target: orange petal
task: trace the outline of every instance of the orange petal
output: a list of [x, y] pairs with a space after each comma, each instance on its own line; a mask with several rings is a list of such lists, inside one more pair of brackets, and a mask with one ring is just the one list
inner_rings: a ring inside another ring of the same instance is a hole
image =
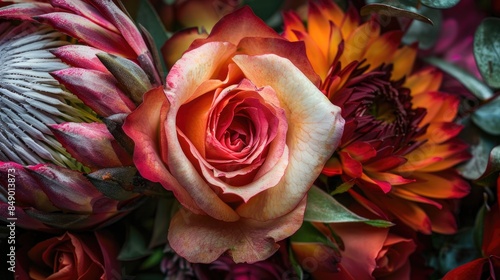
[[398, 187], [426, 197], [446, 199], [457, 198], [461, 198], [465, 196], [469, 193], [470, 187], [468, 183], [452, 172], [442, 173], [434, 173], [416, 172], [412, 174], [412, 178], [416, 178], [416, 182]]
[[205, 32], [199, 32], [198, 27], [193, 27], [176, 32], [173, 36], [168, 39], [161, 49], [167, 68], [170, 69], [174, 65], [176, 61], [180, 59], [182, 55], [189, 47], [193, 41], [197, 39], [205, 38], [209, 35]]
[[393, 31], [387, 32], [373, 41], [367, 49], [364, 57], [367, 61], [362, 64], [365, 65], [370, 65], [370, 67], [365, 71], [369, 72], [383, 64], [387, 64], [392, 61], [392, 59], [400, 44], [403, 33], [399, 31]]
[[294, 31], [305, 32], [307, 32], [303, 22], [297, 14], [293, 12], [286, 12], [283, 14], [284, 30], [282, 36], [290, 41], [296, 41], [300, 40], [296, 36]]
[[326, 54], [322, 52], [321, 48], [319, 46], [308, 33], [298, 31], [294, 31], [297, 38], [305, 43], [306, 49], [307, 57], [311, 63], [314, 70], [320, 77], [323, 82], [327, 75], [330, 66], [327, 60]]
[[413, 202], [393, 196], [387, 196], [375, 195], [370, 192], [364, 192], [370, 200], [383, 207], [390, 213], [395, 216], [413, 229], [421, 232], [425, 234], [431, 234], [432, 230], [430, 229], [432, 228], [431, 221], [423, 209], [419, 207], [419, 205]]
[[399, 80], [404, 77], [408, 77], [412, 71], [417, 54], [417, 48], [418, 48], [417, 44], [414, 44], [410, 46], [404, 46], [396, 51], [392, 60], [393, 64], [393, 70], [391, 78], [393, 80]]
[[329, 37], [324, 35], [329, 31], [330, 25], [328, 18], [322, 16], [321, 11], [317, 4], [316, 5], [313, 1], [309, 2], [308, 15], [307, 27], [308, 33], [313, 41], [316, 43], [319, 49], [325, 58], [326, 59], [328, 51], [329, 43]]
[[[425, 68], [413, 74], [407, 78], [403, 86], [410, 89], [413, 97], [425, 92], [432, 91], [436, 91], [440, 88], [443, 74], [438, 70], [434, 68], [430, 67], [429, 68]], [[414, 105], [414, 107], [420, 107], [415, 105]]]
[[248, 37], [280, 38], [281, 38], [276, 32], [263, 21], [254, 14], [250, 7], [246, 6], [221, 18], [213, 28], [209, 36], [205, 39], [199, 39], [193, 42], [189, 49], [191, 50], [209, 42], [228, 42], [235, 45], [239, 43], [241, 39]]
[[398, 197], [407, 200], [424, 204], [428, 204], [433, 206], [437, 209], [441, 209], [442, 208], [441, 204], [440, 204], [433, 200], [422, 196], [420, 196], [412, 192], [402, 188], [393, 188], [393, 191], [390, 193]]
[[452, 205], [455, 201], [445, 200], [441, 200], [437, 202], [442, 205], [442, 209], [438, 209], [432, 206], [428, 205], [421, 205], [422, 209], [426, 212], [431, 221], [432, 225], [432, 231], [443, 234], [453, 234], [457, 232], [457, 225], [455, 220], [455, 216], [452, 210]]
[[426, 132], [425, 137], [429, 141], [433, 143], [440, 144], [449, 140], [457, 136], [463, 129], [463, 125], [458, 124], [453, 122], [432, 122], [428, 127]]
[[353, 32], [345, 41], [345, 45], [344, 52], [340, 60], [343, 65], [347, 65], [354, 61], [361, 61], [364, 57], [365, 53], [373, 41], [374, 41], [379, 37], [380, 31], [380, 26], [373, 20], [371, 20], [356, 28]]

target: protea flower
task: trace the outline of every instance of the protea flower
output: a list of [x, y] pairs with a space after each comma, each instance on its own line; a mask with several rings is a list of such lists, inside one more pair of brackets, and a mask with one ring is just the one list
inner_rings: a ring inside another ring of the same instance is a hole
[[451, 233], [456, 230], [452, 199], [464, 197], [468, 192], [470, 186], [453, 171], [452, 167], [468, 158], [467, 145], [456, 138], [462, 127], [453, 122], [460, 102], [456, 96], [439, 91], [442, 74], [435, 69], [429, 68], [413, 71], [417, 45], [401, 46], [402, 32], [398, 30], [381, 33], [381, 27], [374, 16], [363, 24], [356, 10], [352, 6], [346, 13], [331, 1], [309, 2], [307, 29], [297, 14], [291, 12], [285, 14], [285, 37], [292, 41], [301, 40], [305, 43], [308, 56], [315, 70], [322, 79], [321, 89], [333, 103], [341, 107], [346, 123], [340, 146], [324, 168], [323, 173], [329, 176], [340, 175], [344, 183], [336, 192], [348, 190], [352, 197], [373, 212], [384, 218], [397, 219], [414, 229], [426, 233], [436, 232]]
[[[138, 199], [138, 195], [125, 192], [122, 188], [131, 188], [135, 178], [135, 169], [127, 166], [132, 164], [125, 138], [112, 136], [121, 134], [121, 120], [142, 101], [142, 94], [154, 85], [161, 84], [159, 74], [148, 44], [130, 18], [112, 1], [64, 1], [28, 1], [7, 6], [0, 9], [0, 17], [4, 20], [0, 49], [2, 67], [0, 84], [3, 107], [1, 112], [0, 143], [2, 147], [0, 157], [0, 184], [3, 188], [4, 199], [0, 208], [9, 209], [7, 201], [9, 180], [14, 174], [16, 178], [16, 215], [25, 218], [18, 224], [26, 227], [45, 230], [57, 228], [84, 229], [101, 225], [107, 220], [121, 216]], [[10, 23], [4, 19], [22, 20], [22, 24], [16, 27], [7, 27]], [[4, 219], [9, 217], [8, 211], [2, 211]], [[71, 40], [77, 40], [81, 44], [71, 44]], [[105, 196], [98, 189], [107, 191]]]

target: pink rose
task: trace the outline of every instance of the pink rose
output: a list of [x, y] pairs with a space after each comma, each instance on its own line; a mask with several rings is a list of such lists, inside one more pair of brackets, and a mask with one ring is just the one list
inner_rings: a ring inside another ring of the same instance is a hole
[[208, 38], [196, 40], [169, 72], [165, 88], [157, 88], [145, 94], [143, 103], [125, 119], [124, 130], [135, 142], [134, 162], [142, 176], [172, 191], [183, 207], [171, 220], [168, 237], [171, 248], [191, 262], [211, 263], [226, 252], [237, 262], [254, 262], [268, 258], [280, 247], [275, 242], [285, 239], [296, 231], [302, 223], [307, 191], [336, 147], [342, 134], [343, 124], [339, 108], [331, 104], [317, 87], [319, 80], [307, 59], [303, 43], [292, 43], [282, 38], [247, 8], [243, 8], [221, 19], [214, 27]]

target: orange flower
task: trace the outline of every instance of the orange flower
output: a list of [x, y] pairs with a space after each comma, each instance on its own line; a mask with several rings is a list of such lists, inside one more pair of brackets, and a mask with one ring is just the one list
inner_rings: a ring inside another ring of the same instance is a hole
[[452, 167], [468, 158], [467, 146], [456, 137], [463, 127], [452, 122], [457, 114], [459, 101], [456, 96], [439, 91], [442, 74], [431, 68], [413, 71], [417, 45], [401, 46], [402, 31], [398, 30], [384, 32], [374, 16], [362, 24], [356, 9], [350, 7], [346, 13], [331, 1], [309, 2], [306, 27], [296, 13], [292, 12], [284, 14], [285, 27], [283, 36], [292, 41], [302, 40], [305, 44], [307, 55], [322, 81], [320, 88], [331, 101], [342, 108], [346, 123], [341, 143], [333, 157], [326, 164], [323, 173], [329, 176], [340, 175], [351, 195], [371, 211], [385, 218], [400, 220], [414, 229], [428, 234], [432, 231], [451, 234], [456, 228], [450, 199], [461, 198], [469, 192], [469, 185], [453, 171]]
[[302, 266], [302, 268], [311, 274], [313, 279], [337, 279], [341, 280], [364, 279], [409, 279], [410, 275], [411, 265], [407, 258], [416, 250], [416, 245], [413, 239], [403, 237], [391, 231], [387, 228], [377, 228], [361, 223], [332, 223], [327, 226], [316, 222], [314, 226], [327, 238], [334, 242], [333, 232], [343, 241], [339, 246], [342, 251], [340, 257], [334, 248], [319, 242], [292, 242], [291, 246], [298, 263]]

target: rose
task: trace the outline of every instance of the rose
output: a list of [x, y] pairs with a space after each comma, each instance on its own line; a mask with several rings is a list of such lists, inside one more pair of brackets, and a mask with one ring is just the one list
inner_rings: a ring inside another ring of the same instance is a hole
[[413, 239], [403, 237], [385, 228], [378, 228], [362, 223], [331, 223], [328, 227], [322, 224], [314, 224], [325, 236], [333, 241], [332, 230], [342, 242], [339, 261], [338, 252], [323, 243], [293, 242], [292, 248], [299, 264], [306, 270], [311, 273], [314, 279], [410, 279], [411, 265], [408, 258], [416, 250], [416, 245]]
[[[24, 252], [19, 254], [18, 267], [16, 270], [16, 279], [79, 279], [83, 280], [104, 279], [118, 279], [121, 275], [121, 269], [120, 264], [117, 260], [118, 252], [118, 247], [106, 233], [97, 231], [93, 233], [73, 233], [67, 232], [60, 236], [50, 238], [37, 243], [31, 247], [26, 246], [21, 248]], [[25, 240], [29, 242], [32, 240], [31, 236], [23, 236]]]
[[211, 263], [227, 251], [236, 262], [255, 262], [271, 256], [279, 247], [276, 242], [293, 234], [302, 223], [307, 191], [320, 172], [323, 165], [337, 145], [343, 129], [343, 121], [336, 106], [332, 105], [316, 87], [319, 79], [308, 62], [303, 44], [285, 41], [247, 8], [243, 8], [225, 17], [215, 25], [209, 37], [195, 41], [184, 55], [170, 70], [165, 88], [157, 88], [145, 94], [143, 103], [127, 117], [123, 129], [135, 143], [134, 162], [141, 175], [147, 179], [162, 184], [167, 190], [171, 190], [183, 207], [171, 220], [168, 236], [171, 248], [191, 262]]

